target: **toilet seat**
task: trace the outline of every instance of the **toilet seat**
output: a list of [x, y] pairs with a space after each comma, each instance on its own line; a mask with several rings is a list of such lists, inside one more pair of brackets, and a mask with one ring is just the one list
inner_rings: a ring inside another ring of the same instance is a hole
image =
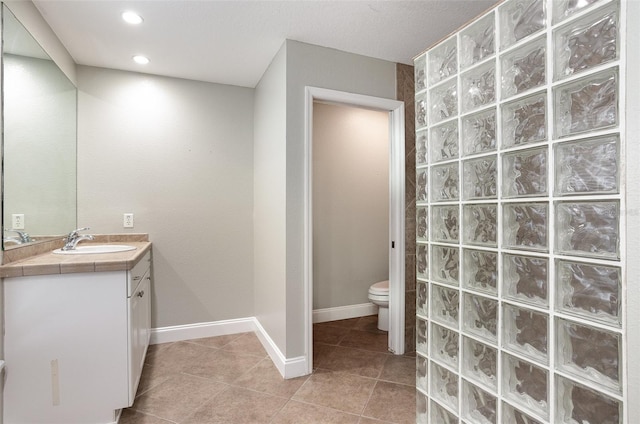
[[385, 281], [381, 281], [374, 284], [370, 286], [369, 290], [369, 294], [370, 296], [381, 297], [388, 297], [389, 295], [389, 282], [390, 281], [386, 280]]

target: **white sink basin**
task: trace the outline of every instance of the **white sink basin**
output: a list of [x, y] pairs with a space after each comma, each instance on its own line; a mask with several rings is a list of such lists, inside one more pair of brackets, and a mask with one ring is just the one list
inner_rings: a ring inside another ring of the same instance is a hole
[[55, 254], [71, 255], [86, 254], [93, 254], [114, 253], [134, 250], [137, 248], [134, 246], [127, 245], [107, 244], [103, 245], [91, 244], [83, 245], [76, 246], [75, 250], [67, 250], [57, 249], [52, 252]]

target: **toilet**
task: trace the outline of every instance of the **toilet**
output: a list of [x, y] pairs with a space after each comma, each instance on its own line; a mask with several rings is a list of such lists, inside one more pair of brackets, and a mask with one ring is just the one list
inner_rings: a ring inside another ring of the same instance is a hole
[[386, 280], [375, 283], [369, 287], [368, 298], [370, 302], [378, 306], [378, 330], [388, 331], [389, 327], [389, 281]]

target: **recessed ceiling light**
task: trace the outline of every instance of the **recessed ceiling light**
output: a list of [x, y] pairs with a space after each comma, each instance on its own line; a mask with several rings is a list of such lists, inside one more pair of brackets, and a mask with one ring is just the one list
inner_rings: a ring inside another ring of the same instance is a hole
[[147, 57], [140, 55], [136, 55], [132, 57], [134, 61], [139, 64], [144, 65], [149, 63], [149, 59]]
[[122, 13], [122, 19], [126, 22], [130, 24], [139, 24], [143, 22], [143, 18], [141, 16], [134, 12], [128, 11]]

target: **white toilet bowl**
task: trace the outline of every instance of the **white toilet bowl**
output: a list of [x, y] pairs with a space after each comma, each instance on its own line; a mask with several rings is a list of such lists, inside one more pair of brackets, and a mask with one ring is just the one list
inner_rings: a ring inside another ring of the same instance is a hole
[[389, 327], [389, 281], [386, 280], [375, 283], [369, 287], [368, 298], [370, 302], [378, 306], [378, 330], [388, 331]]

